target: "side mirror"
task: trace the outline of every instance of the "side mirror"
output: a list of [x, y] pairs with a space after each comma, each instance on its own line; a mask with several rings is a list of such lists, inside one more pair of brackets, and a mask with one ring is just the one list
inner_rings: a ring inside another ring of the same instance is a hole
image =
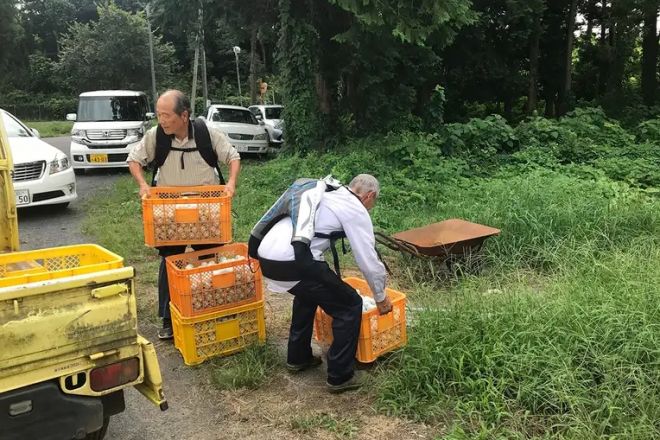
[[146, 114], [145, 112], [145, 117], [147, 120], [151, 120], [155, 118], [155, 113], [151, 112], [147, 112]]
[[39, 131], [35, 128], [30, 128], [30, 129], [34, 135], [38, 138], [40, 138], [41, 137]]
[[200, 119], [206, 121], [206, 117], [202, 115], [201, 115], [197, 117], [199, 118], [197, 119]]
[[77, 114], [75, 113], [70, 113], [66, 115], [66, 120], [75, 122], [77, 119]]

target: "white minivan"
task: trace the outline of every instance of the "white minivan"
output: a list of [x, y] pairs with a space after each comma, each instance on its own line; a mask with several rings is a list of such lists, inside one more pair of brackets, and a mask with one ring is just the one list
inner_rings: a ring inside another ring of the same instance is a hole
[[129, 152], [151, 126], [155, 114], [150, 111], [149, 102], [144, 92], [120, 90], [103, 90], [82, 93], [79, 97], [78, 112], [67, 115], [67, 120], [75, 121], [71, 133], [71, 145], [70, 152], [71, 162], [76, 174], [82, 174], [86, 169], [101, 168], [127, 167], [126, 160]]

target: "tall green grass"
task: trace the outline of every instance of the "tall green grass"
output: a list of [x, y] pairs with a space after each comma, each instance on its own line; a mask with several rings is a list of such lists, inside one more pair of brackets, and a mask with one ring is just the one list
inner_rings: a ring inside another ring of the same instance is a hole
[[[411, 134], [354, 141], [339, 151], [283, 156], [267, 162], [245, 161], [234, 203], [234, 241], [246, 241], [251, 227], [296, 177], [321, 177], [330, 173], [347, 183], [356, 174], [366, 172], [376, 175], [382, 184], [381, 196], [372, 214], [376, 229], [390, 233], [456, 217], [501, 228], [502, 234], [485, 242], [483, 272], [458, 277], [431, 277], [429, 273], [440, 269], [437, 264], [421, 263], [388, 252], [396, 273], [394, 282], [409, 294], [409, 345], [382, 364], [376, 391], [378, 406], [385, 411], [449, 427], [448, 438], [660, 438], [660, 340], [660, 302], [656, 301], [660, 280], [660, 202], [653, 187], [638, 189], [609, 178], [593, 164], [561, 164], [556, 157], [543, 166], [543, 144], [526, 156], [491, 157], [485, 165], [466, 157], [444, 157], [437, 152], [437, 136]], [[136, 261], [149, 261], [150, 253], [142, 246], [140, 209], [135, 187], [128, 178], [119, 180], [114, 192], [94, 205], [88, 227], [109, 247]], [[231, 384], [234, 377], [241, 381], [240, 366], [218, 377], [220, 384]], [[650, 164], [639, 149], [636, 160]]]
[[514, 171], [503, 168], [470, 177], [460, 161], [437, 159], [430, 178], [414, 179], [414, 170], [392, 168], [390, 160], [383, 152], [374, 154], [372, 149], [285, 157], [246, 170], [235, 206], [243, 223], [238, 234], [246, 237], [250, 227], [296, 176], [320, 176], [332, 172], [345, 181], [358, 172], [373, 172], [383, 185], [380, 201], [372, 214], [376, 227], [391, 233], [456, 216], [502, 229], [502, 235], [488, 240], [485, 248], [486, 268], [481, 274], [435, 282], [408, 260], [395, 258], [399, 283], [407, 287], [411, 325], [409, 346], [384, 365], [377, 391], [379, 407], [386, 411], [452, 427], [450, 437], [458, 438], [618, 438], [653, 438], [660, 435], [656, 420], [660, 420], [660, 388], [659, 307], [655, 297], [660, 281], [660, 201], [640, 191], [598, 175], [581, 175], [571, 166], [554, 169], [533, 168]]
[[454, 289], [441, 310], [431, 308], [413, 315], [414, 323], [407, 348], [385, 366], [379, 388], [379, 406], [385, 410], [427, 421], [439, 420], [472, 433], [486, 430], [489, 434], [527, 438], [549, 434], [553, 437], [576, 438], [657, 438], [660, 418], [660, 312], [656, 291], [660, 283], [660, 252], [657, 247], [638, 245], [592, 262], [585, 261], [564, 271], [539, 291], [526, 284], [500, 282], [497, 293], [488, 293], [483, 282], [467, 282]]
[[438, 212], [500, 227], [503, 234], [487, 244], [488, 270], [479, 277], [469, 277], [438, 290], [422, 284], [408, 293], [413, 307], [409, 346], [385, 367], [379, 389], [379, 406], [388, 411], [427, 421], [439, 421], [455, 426], [456, 438], [475, 436], [517, 438], [543, 437], [572, 438], [655, 438], [660, 435], [660, 332], [660, 303], [656, 300], [660, 281], [660, 203], [624, 185], [606, 181], [585, 181], [556, 172], [541, 171], [505, 178], [496, 176], [455, 192], [455, 196], [437, 205]]

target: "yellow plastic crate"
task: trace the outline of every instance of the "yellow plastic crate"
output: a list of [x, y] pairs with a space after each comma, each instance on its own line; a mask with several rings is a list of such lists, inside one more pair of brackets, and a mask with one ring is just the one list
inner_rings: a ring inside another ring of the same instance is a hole
[[91, 244], [76, 245], [19, 252], [0, 254], [0, 287], [12, 286], [34, 282], [73, 276], [123, 267], [123, 258], [97, 245]]
[[[403, 346], [407, 343], [405, 306], [407, 297], [403, 293], [390, 288], [386, 288], [386, 293], [392, 304], [392, 311], [384, 315], [380, 315], [377, 308], [363, 313], [356, 357], [359, 362], [366, 363], [374, 362], [380, 356]], [[321, 309], [317, 308], [314, 325], [315, 335], [316, 340], [326, 345], [330, 345], [333, 341], [332, 328], [332, 318]], [[367, 282], [359, 278], [350, 277], [343, 280], [364, 295], [373, 296]]]
[[181, 354], [186, 365], [197, 365], [212, 357], [229, 355], [239, 351], [254, 343], [264, 343], [266, 338], [264, 312], [264, 300], [221, 311], [190, 318], [182, 317], [176, 307], [170, 302], [170, 307], [174, 333], [174, 344]]

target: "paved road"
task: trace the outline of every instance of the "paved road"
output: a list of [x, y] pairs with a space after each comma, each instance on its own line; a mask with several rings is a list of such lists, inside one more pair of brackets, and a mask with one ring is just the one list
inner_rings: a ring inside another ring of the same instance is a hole
[[[129, 172], [124, 169], [116, 170], [102, 170], [89, 172], [83, 176], [76, 176], [78, 199], [70, 204], [67, 209], [55, 209], [49, 206], [19, 209], [19, 233], [21, 249], [26, 250], [88, 242], [82, 233], [81, 226], [84, 219], [84, 207], [85, 203], [97, 196], [99, 191], [110, 187], [118, 177]], [[70, 137], [64, 137], [44, 138], [43, 140], [59, 149], [68, 155], [70, 146]]]

